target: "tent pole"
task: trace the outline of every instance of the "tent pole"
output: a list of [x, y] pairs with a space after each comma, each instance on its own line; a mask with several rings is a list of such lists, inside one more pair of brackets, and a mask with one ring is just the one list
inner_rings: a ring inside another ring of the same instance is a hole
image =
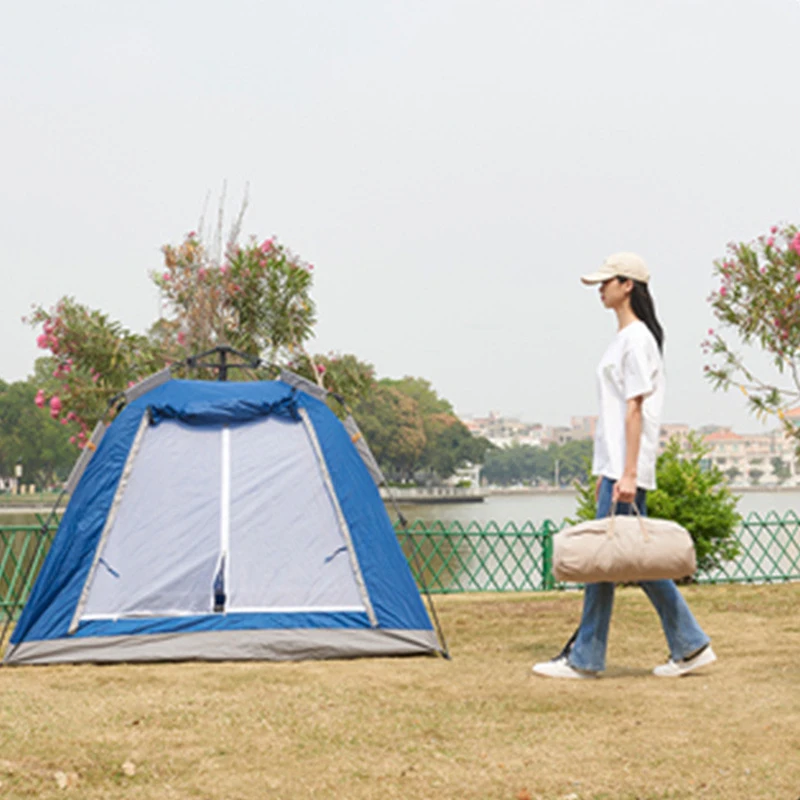
[[[437, 613], [433, 599], [424, 576], [423, 570], [419, 560], [418, 550], [414, 547], [413, 542], [409, 537], [411, 544], [412, 557], [414, 562], [414, 566], [424, 593], [426, 597], [439, 641], [442, 648], [442, 655], [447, 660], [452, 660]], [[386, 484], [384, 484], [397, 517], [403, 528], [407, 529], [408, 523], [405, 517], [400, 510], [390, 487]]]
[[[419, 582], [426, 597], [430, 613], [432, 617], [438, 640], [441, 647], [443, 657], [448, 660], [452, 660], [431, 594], [424, 576], [418, 553], [412, 542], [411, 546], [414, 568], [417, 572]], [[384, 476], [380, 472], [380, 478], [375, 480], [379, 487], [384, 486], [388, 493], [393, 508], [403, 528], [407, 528], [407, 521], [399, 508], [395, 497]], [[334, 398], [346, 412], [352, 416], [352, 412], [342, 396], [333, 392], [328, 392], [328, 395]], [[367, 449], [370, 449], [367, 442]]]

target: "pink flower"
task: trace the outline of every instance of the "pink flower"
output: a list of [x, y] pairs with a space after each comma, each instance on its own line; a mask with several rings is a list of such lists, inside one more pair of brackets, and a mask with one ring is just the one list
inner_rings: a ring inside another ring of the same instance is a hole
[[800, 282], [800, 271], [796, 273], [795, 274], [795, 280], [798, 282]]
[[774, 245], [774, 239], [771, 235], [766, 241], [767, 248], [768, 247], [773, 247]]
[[271, 238], [265, 240], [260, 247], [261, 251], [265, 253], [269, 252], [273, 247], [273, 241]]
[[231, 289], [233, 293], [237, 293], [241, 291], [241, 287], [237, 284], [232, 284], [232, 285]]
[[45, 406], [46, 402], [44, 392], [41, 388], [37, 393], [34, 399], [34, 402], [37, 407], [42, 408]]
[[196, 238], [197, 234], [195, 231], [191, 231], [187, 234], [187, 238], [192, 239]]
[[794, 236], [790, 244], [790, 248], [794, 250], [800, 256], [800, 232], [797, 232]]
[[49, 405], [52, 416], [53, 414], [57, 415], [60, 413], [62, 407], [62, 403], [59, 397], [56, 395], [51, 398]]
[[197, 275], [200, 280], [204, 280], [205, 279], [207, 274], [207, 270], [204, 268], [199, 268], [197, 274]]
[[714, 330], [711, 328], [708, 329], [708, 334], [709, 336], [713, 336], [714, 334]]
[[325, 366], [323, 364], [319, 364], [318, 366], [317, 364], [317, 372], [321, 375], [325, 374], [326, 370]]
[[98, 373], [96, 373], [92, 375], [92, 380], [94, 383], [98, 383], [97, 382], [100, 377], [100, 374]]
[[131, 388], [136, 385], [135, 381], [132, 380], [128, 382], [127, 387], [127, 388]]
[[313, 263], [308, 265], [308, 270], [309, 272], [313, 271], [314, 267]]
[[46, 349], [49, 345], [50, 338], [48, 334], [43, 333], [38, 336], [36, 340], [37, 346], [42, 349]]
[[228, 266], [226, 265], [222, 265], [219, 270], [221, 275], [226, 275], [228, 271]]
[[69, 439], [69, 443], [74, 445], [76, 442], [76, 438], [75, 436], [71, 436]]
[[185, 332], [181, 331], [177, 334], [177, 341], [179, 345], [184, 346], [186, 342], [186, 336]]
[[766, 267], [764, 266], [763, 265], [760, 269], [760, 272], [763, 276], [766, 272]]
[[770, 229], [770, 231], [773, 235], [774, 234], [778, 231], [778, 227], [777, 225], [773, 225]]
[[727, 287], [723, 286], [722, 286], [719, 291], [720, 296], [724, 297], [727, 293]]
[[170, 279], [170, 274], [167, 270], [162, 275], [162, 277], [163, 281], [168, 282]]
[[70, 421], [77, 420], [77, 416], [73, 411], [69, 411], [67, 415], [67, 419]]
[[66, 417], [62, 417], [59, 424], [66, 425], [70, 422], [69, 421]]

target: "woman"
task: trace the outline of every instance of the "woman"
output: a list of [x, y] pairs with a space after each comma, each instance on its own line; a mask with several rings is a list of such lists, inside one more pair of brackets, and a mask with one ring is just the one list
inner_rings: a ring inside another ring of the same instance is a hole
[[[662, 355], [664, 336], [648, 289], [649, 273], [644, 261], [634, 253], [618, 253], [607, 258], [598, 271], [581, 278], [586, 285], [599, 284], [601, 299], [605, 307], [615, 310], [619, 330], [601, 359], [596, 373], [600, 406], [595, 436], [592, 472], [599, 476], [596, 488], [597, 518], [608, 517], [615, 502], [618, 514], [631, 514], [634, 501], [641, 514], [646, 514], [646, 491], [655, 488], [655, 469], [665, 385]], [[560, 655], [551, 661], [534, 665], [533, 672], [538, 675], [557, 678], [593, 678], [604, 670], [609, 627], [614, 597], [614, 583], [598, 583], [585, 586], [583, 610], [580, 626]], [[659, 677], [678, 677], [716, 661], [709, 638], [699, 626], [673, 581], [659, 580], [640, 583], [658, 613], [670, 649], [670, 660], [653, 671]]]

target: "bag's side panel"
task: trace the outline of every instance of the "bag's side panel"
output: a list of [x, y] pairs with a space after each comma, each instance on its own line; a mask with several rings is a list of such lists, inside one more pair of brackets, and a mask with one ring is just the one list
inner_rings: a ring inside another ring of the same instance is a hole
[[554, 575], [558, 581], [586, 583], [607, 582], [636, 582], [648, 580], [679, 579], [693, 575], [696, 568], [695, 552], [690, 533], [672, 521], [631, 516], [617, 516], [612, 519], [591, 520], [561, 531], [554, 537]]

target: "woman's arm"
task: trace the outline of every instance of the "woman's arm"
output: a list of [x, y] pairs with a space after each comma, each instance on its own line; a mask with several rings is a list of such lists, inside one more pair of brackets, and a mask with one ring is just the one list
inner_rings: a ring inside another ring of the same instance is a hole
[[616, 502], [630, 503], [634, 501], [637, 489], [637, 469], [642, 429], [642, 408], [644, 397], [641, 395], [626, 401], [625, 430], [626, 451], [623, 475], [615, 485], [612, 500]]

